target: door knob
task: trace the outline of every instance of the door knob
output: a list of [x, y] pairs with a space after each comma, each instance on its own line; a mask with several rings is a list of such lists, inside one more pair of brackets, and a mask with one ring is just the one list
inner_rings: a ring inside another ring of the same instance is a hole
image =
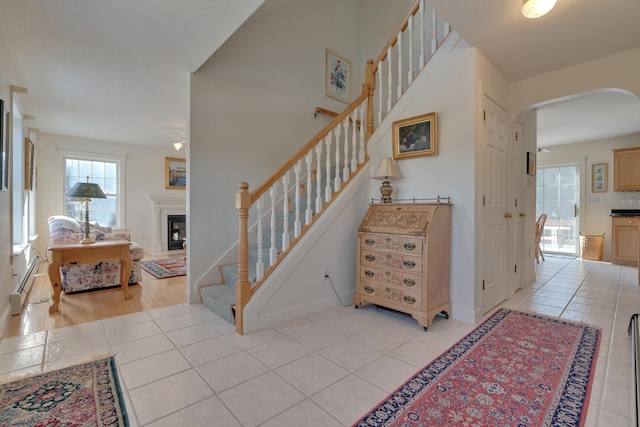
[[506, 213], [505, 213], [504, 217], [507, 218], [512, 218], [512, 214], [508, 212]]
[[520, 212], [519, 216], [522, 218], [526, 217], [526, 213], [522, 212]]

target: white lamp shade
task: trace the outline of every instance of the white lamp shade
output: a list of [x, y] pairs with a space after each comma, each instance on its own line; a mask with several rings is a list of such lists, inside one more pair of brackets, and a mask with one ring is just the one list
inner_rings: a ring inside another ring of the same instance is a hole
[[396, 168], [395, 164], [392, 158], [385, 157], [380, 159], [380, 163], [373, 177], [375, 179], [399, 178], [401, 178], [400, 174]]
[[530, 18], [537, 18], [542, 16], [548, 13], [556, 4], [556, 0], [523, 0], [522, 13], [525, 17]]

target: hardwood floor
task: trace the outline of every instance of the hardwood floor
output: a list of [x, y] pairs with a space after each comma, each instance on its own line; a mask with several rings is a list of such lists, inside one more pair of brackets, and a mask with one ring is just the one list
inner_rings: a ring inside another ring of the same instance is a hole
[[[143, 270], [143, 279], [139, 284], [128, 286], [132, 296], [132, 300], [124, 300], [121, 287], [69, 294], [62, 293], [59, 312], [49, 314], [48, 309], [52, 302], [52, 290], [47, 271], [47, 262], [41, 262], [27, 300], [21, 314], [12, 317], [6, 330], [4, 336], [9, 337], [24, 335], [35, 332], [53, 329], [151, 309], [185, 302], [186, 276], [158, 279]], [[161, 256], [155, 257], [145, 254], [145, 259], [164, 258]], [[184, 257], [184, 254], [171, 256]]]

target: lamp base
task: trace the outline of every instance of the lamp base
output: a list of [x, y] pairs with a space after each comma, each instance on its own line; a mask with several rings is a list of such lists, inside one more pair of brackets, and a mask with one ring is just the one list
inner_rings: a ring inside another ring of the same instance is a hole
[[393, 187], [390, 185], [390, 181], [387, 179], [385, 179], [382, 184], [380, 188], [381, 198], [381, 203], [390, 203], [392, 202], [391, 195], [393, 191]]
[[93, 241], [90, 237], [87, 236], [78, 243], [83, 244], [90, 244], [94, 243], [94, 239]]

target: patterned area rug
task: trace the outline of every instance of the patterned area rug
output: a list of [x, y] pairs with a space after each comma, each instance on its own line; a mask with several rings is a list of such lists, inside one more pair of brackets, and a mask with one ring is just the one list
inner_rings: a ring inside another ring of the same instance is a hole
[[141, 263], [142, 268], [154, 276], [159, 279], [186, 275], [186, 260], [182, 258], [164, 258], [166, 259], [142, 260]]
[[114, 358], [111, 357], [17, 380], [0, 386], [0, 426], [99, 426], [103, 427], [129, 426], [126, 410], [118, 382]]
[[585, 420], [600, 340], [600, 329], [556, 319], [501, 309], [415, 375], [354, 425], [361, 426], [542, 426], [582, 426]]

